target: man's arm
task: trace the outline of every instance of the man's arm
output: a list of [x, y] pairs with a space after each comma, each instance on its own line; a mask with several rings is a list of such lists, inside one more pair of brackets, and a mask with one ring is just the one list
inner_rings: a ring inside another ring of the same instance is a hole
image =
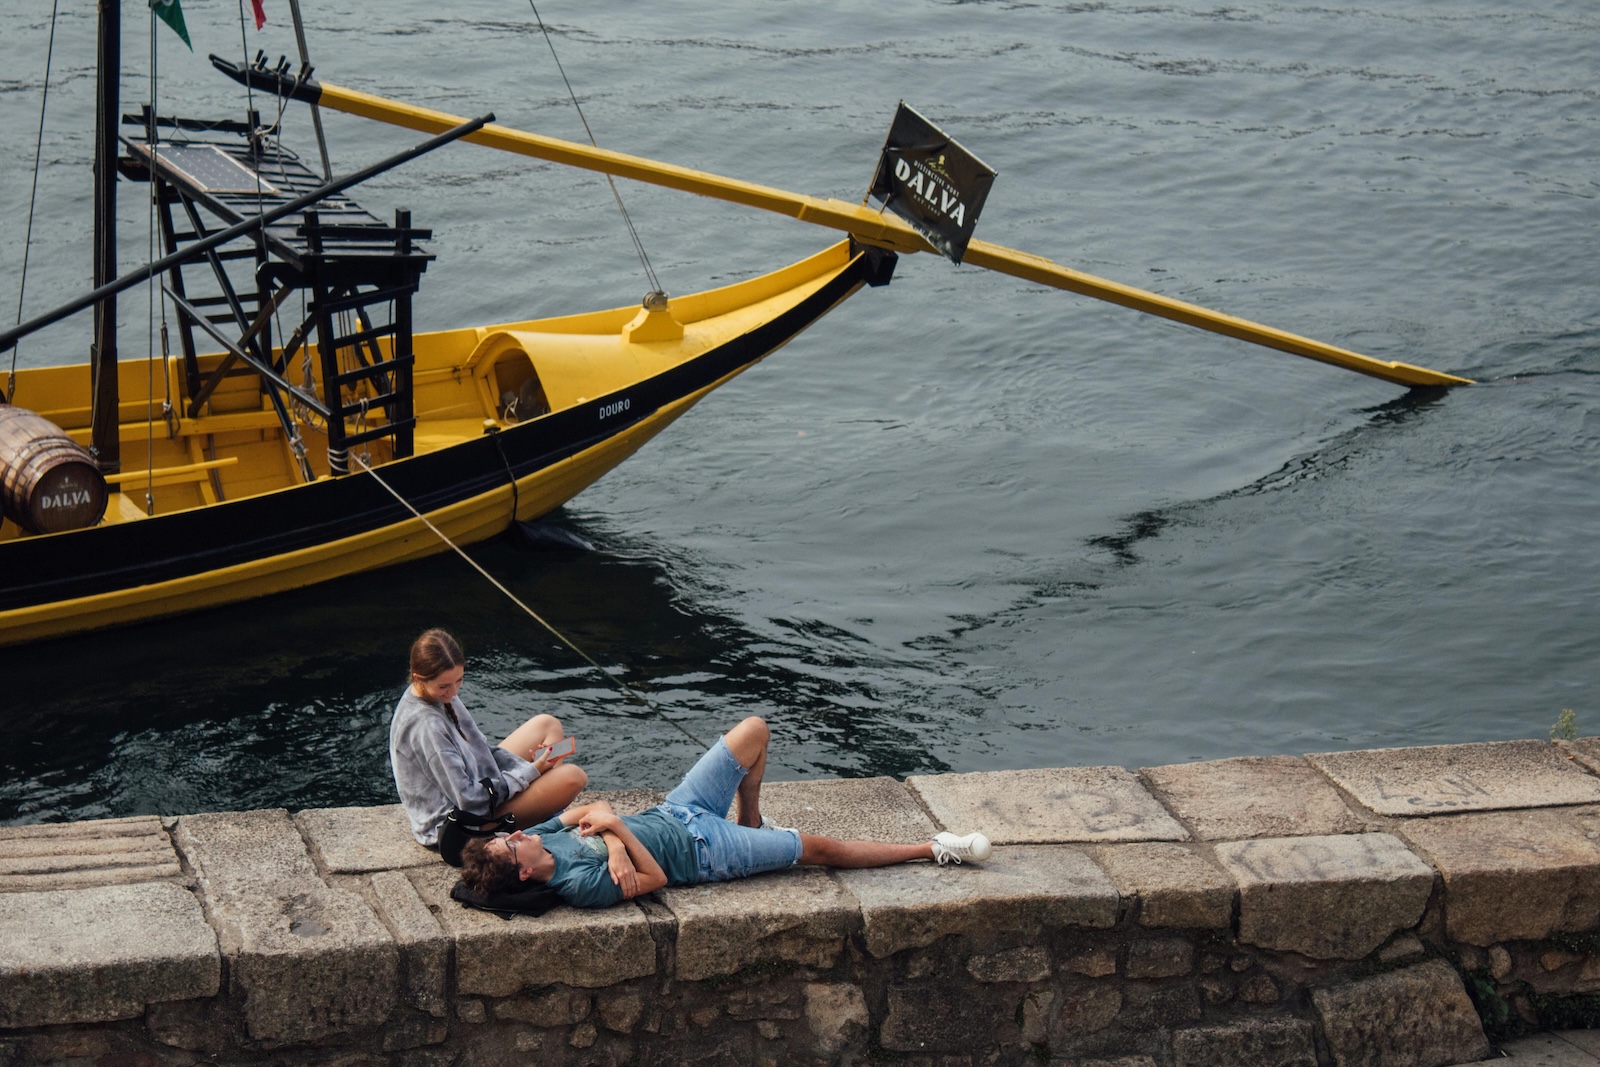
[[608, 871], [612, 881], [622, 893], [624, 899], [631, 899], [638, 895], [640, 890], [637, 870], [627, 853], [625, 845], [617, 835], [605, 830], [601, 836], [608, 849]]
[[[613, 867], [614, 879], [623, 890], [625, 898], [651, 892], [667, 885], [667, 876], [654, 856], [626, 824], [606, 805], [604, 810], [587, 810], [577, 820], [581, 834], [588, 836], [596, 834], [613, 835], [621, 842], [635, 873], [631, 893], [624, 879], [615, 878], [617, 868]], [[597, 806], [585, 806], [593, 809]]]

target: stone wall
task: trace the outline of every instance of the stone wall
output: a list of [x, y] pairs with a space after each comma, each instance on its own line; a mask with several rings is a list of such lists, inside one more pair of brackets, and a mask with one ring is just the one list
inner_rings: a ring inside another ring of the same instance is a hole
[[[212, 814], [0, 829], [0, 1066], [226, 1064], [452, 1065], [686, 1063], [1094, 1064], [1121, 1067], [1438, 1066], [1486, 1058], [1491, 1039], [1525, 1025], [1592, 1023], [1600, 974], [1600, 738], [1558, 746], [1535, 741], [1228, 760], [1148, 769], [1071, 768], [892, 779], [767, 783], [763, 806], [774, 820], [817, 832], [887, 840], [920, 839], [940, 828], [986, 830], [999, 846], [987, 864], [832, 872], [806, 868], [728, 885], [671, 889], [613, 909], [501, 920], [450, 901], [454, 873], [410, 841], [398, 807]], [[607, 793], [620, 810], [642, 810], [655, 796]]]

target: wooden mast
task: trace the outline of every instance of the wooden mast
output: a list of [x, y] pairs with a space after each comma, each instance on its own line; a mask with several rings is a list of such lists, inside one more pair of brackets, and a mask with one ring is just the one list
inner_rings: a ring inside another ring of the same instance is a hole
[[[96, 131], [95, 135], [93, 280], [96, 290], [116, 278], [117, 256], [116, 227], [117, 133], [120, 116], [120, 0], [99, 0]], [[117, 297], [112, 292], [95, 304], [93, 344], [91, 350], [91, 449], [102, 473], [112, 474], [120, 472], [120, 425], [117, 371]]]

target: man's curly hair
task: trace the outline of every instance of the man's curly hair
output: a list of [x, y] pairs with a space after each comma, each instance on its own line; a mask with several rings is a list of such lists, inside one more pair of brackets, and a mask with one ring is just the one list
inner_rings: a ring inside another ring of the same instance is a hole
[[473, 891], [485, 896], [511, 892], [519, 888], [521, 883], [518, 866], [509, 854], [503, 853], [497, 855], [489, 852], [487, 848], [488, 839], [472, 839], [462, 849], [461, 879]]

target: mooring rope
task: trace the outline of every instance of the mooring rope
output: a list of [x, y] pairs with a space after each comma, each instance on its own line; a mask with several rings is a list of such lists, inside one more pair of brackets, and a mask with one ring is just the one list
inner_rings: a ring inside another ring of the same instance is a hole
[[609, 671], [580, 648], [552, 624], [536, 612], [478, 563], [422, 513], [391, 486], [360, 455], [351, 457], [388, 492], [442, 541], [513, 603], [567, 647], [594, 668], [626, 696], [645, 707], [702, 749], [710, 749], [708, 745], [674, 720], [670, 719], [660, 707]]

